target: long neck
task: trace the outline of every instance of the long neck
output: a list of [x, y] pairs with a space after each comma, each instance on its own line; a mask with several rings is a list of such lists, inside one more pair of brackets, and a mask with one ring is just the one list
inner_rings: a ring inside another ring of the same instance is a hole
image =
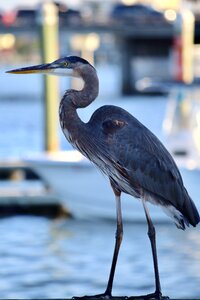
[[78, 70], [79, 75], [81, 76], [84, 82], [84, 86], [82, 90], [78, 91], [74, 90], [67, 90], [61, 101], [60, 106], [59, 112], [60, 116], [60, 123], [63, 131], [66, 137], [71, 143], [75, 143], [80, 136], [80, 130], [84, 129], [85, 124], [82, 122], [77, 113], [77, 109], [86, 107], [95, 100], [98, 95], [99, 87], [99, 83], [96, 71], [92, 66], [87, 65]]
[[78, 108], [82, 108], [86, 107], [94, 101], [98, 95], [99, 91], [99, 82], [96, 71], [93, 67], [88, 64], [81, 69], [80, 68], [79, 73], [84, 82], [84, 86], [82, 90], [80, 91], [76, 91], [76, 97], [73, 101], [76, 107]]

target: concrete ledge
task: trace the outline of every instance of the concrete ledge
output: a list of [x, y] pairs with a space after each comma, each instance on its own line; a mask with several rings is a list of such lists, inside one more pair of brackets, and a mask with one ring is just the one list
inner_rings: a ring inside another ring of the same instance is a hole
[[[129, 297], [121, 296], [117, 297], [114, 296], [110, 298], [103, 298], [87, 296], [85, 296], [83, 297], [64, 298], [49, 298], [41, 299], [43, 298], [37, 299], [35, 297], [35, 300], [104, 300], [102, 299], [107, 300], [157, 300], [154, 298], [148, 298], [145, 296], [133, 296]], [[194, 298], [176, 298], [162, 297], [162, 300], [194, 300]], [[12, 300], [31, 300], [27, 298], [25, 298], [21, 299], [17, 298], [12, 298]], [[200, 300], [200, 298], [195, 298], [195, 300]], [[4, 300], [6, 299], [1, 299], [0, 297], [0, 300]]]
[[[88, 296], [78, 297], [74, 297], [71, 299], [64, 299], [67, 300], [156, 300], [156, 298], [152, 297], [153, 298], [146, 296], [148, 295], [136, 296], [129, 296], [131, 297], [123, 296], [122, 296], [102, 297], [97, 297], [97, 295], [95, 296]], [[163, 295], [162, 300], [175, 300], [175, 299], [171, 299], [168, 297]], [[176, 299], [178, 300], [183, 300], [181, 299]]]

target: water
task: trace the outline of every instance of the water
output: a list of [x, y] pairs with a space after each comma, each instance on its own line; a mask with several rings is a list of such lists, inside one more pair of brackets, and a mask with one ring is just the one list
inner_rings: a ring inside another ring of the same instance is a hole
[[[1, 238], [0, 253], [1, 260], [0, 277], [0, 292], [1, 298], [64, 298], [80, 295], [100, 293], [104, 291], [109, 270], [114, 242], [115, 223], [109, 222], [86, 222], [74, 220], [60, 221], [53, 221], [41, 218], [29, 217], [15, 217], [6, 219], [0, 220], [0, 234]], [[179, 231], [174, 227], [164, 224], [157, 226], [158, 248], [161, 278], [163, 293], [174, 298], [197, 298], [200, 294], [200, 275], [199, 268], [200, 254], [199, 250], [200, 244], [200, 233], [196, 230]], [[149, 242], [146, 233], [146, 225], [126, 223], [124, 227], [124, 237], [117, 267], [113, 293], [117, 295], [137, 295], [154, 291], [154, 282], [152, 261]]]
[[[65, 220], [55, 221], [42, 218], [17, 216], [19, 217], [0, 219], [0, 234], [1, 238], [0, 249], [0, 298], [64, 298], [89, 294], [96, 294], [104, 291], [111, 261], [114, 242], [115, 224], [110, 221], [95, 221]], [[16, 93], [12, 87], [10, 97], [6, 86], [8, 77], [3, 79], [3, 86], [0, 104], [0, 158], [11, 157], [19, 157], [42, 150], [43, 144], [42, 128], [43, 124], [43, 111], [40, 90], [36, 93], [38, 82], [31, 79], [32, 85], [29, 81], [19, 80], [16, 84]], [[192, 228], [184, 232], [169, 224], [157, 224], [157, 229], [159, 261], [163, 293], [173, 298], [200, 298], [200, 230]], [[146, 230], [146, 224], [135, 224], [130, 222], [125, 224], [124, 233], [124, 238], [117, 267], [113, 293], [117, 295], [138, 295], [152, 292], [154, 288], [154, 281], [151, 252]], [[161, 128], [166, 106], [166, 99], [160, 98], [155, 99], [149, 98], [119, 98], [115, 76], [112, 80], [112, 84], [103, 90], [100, 100], [81, 112], [83, 119], [87, 120], [95, 108], [105, 102], [105, 93], [107, 102], [111, 102], [114, 96], [117, 100], [117, 104], [129, 109], [137, 117], [155, 132], [159, 137], [163, 138]], [[68, 145], [59, 130], [62, 148], [69, 149]], [[99, 76], [103, 82], [102, 86], [106, 86], [107, 76]], [[21, 94], [25, 85], [25, 95]]]

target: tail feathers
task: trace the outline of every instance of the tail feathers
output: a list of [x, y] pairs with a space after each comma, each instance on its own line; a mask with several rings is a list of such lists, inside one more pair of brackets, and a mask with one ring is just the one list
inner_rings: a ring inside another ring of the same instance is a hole
[[197, 209], [194, 203], [187, 193], [187, 197], [186, 197], [183, 205], [180, 211], [181, 211], [182, 215], [183, 215], [184, 219], [186, 219], [189, 223], [190, 224], [195, 227], [200, 221], [200, 217]]
[[186, 226], [187, 226], [191, 225], [195, 227], [200, 221], [200, 217], [196, 207], [194, 203], [187, 193], [186, 191], [186, 195], [185, 200], [182, 206], [183, 207], [175, 208], [175, 206], [171, 205], [164, 206], [162, 207], [166, 214], [170, 216], [173, 220], [176, 226], [180, 229], [185, 230]]
[[167, 215], [171, 218], [172, 218], [172, 219], [177, 227], [178, 228], [184, 230], [186, 229], [185, 225], [189, 226], [189, 222], [187, 218], [178, 210], [173, 206], [172, 205], [168, 205], [166, 206], [162, 206], [162, 208]]

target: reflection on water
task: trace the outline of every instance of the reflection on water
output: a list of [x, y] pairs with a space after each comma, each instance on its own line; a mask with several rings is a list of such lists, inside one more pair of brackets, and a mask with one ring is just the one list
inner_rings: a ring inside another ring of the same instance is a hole
[[[110, 265], [114, 243], [115, 224], [111, 222], [90, 222], [73, 220], [61, 221], [53, 221], [41, 218], [29, 217], [16, 217], [0, 220], [0, 234], [1, 238], [0, 251], [1, 264], [0, 273], [0, 292], [1, 298], [66, 298], [75, 295], [94, 294], [104, 291]], [[192, 228], [184, 232], [166, 224], [157, 224], [157, 241], [161, 278], [163, 293], [175, 298], [196, 298], [200, 296], [200, 231]], [[154, 288], [154, 280], [150, 247], [146, 231], [146, 224], [140, 224], [126, 223], [124, 227], [124, 238], [119, 258], [114, 285], [114, 294], [121, 295], [135, 295], [151, 292]]]

